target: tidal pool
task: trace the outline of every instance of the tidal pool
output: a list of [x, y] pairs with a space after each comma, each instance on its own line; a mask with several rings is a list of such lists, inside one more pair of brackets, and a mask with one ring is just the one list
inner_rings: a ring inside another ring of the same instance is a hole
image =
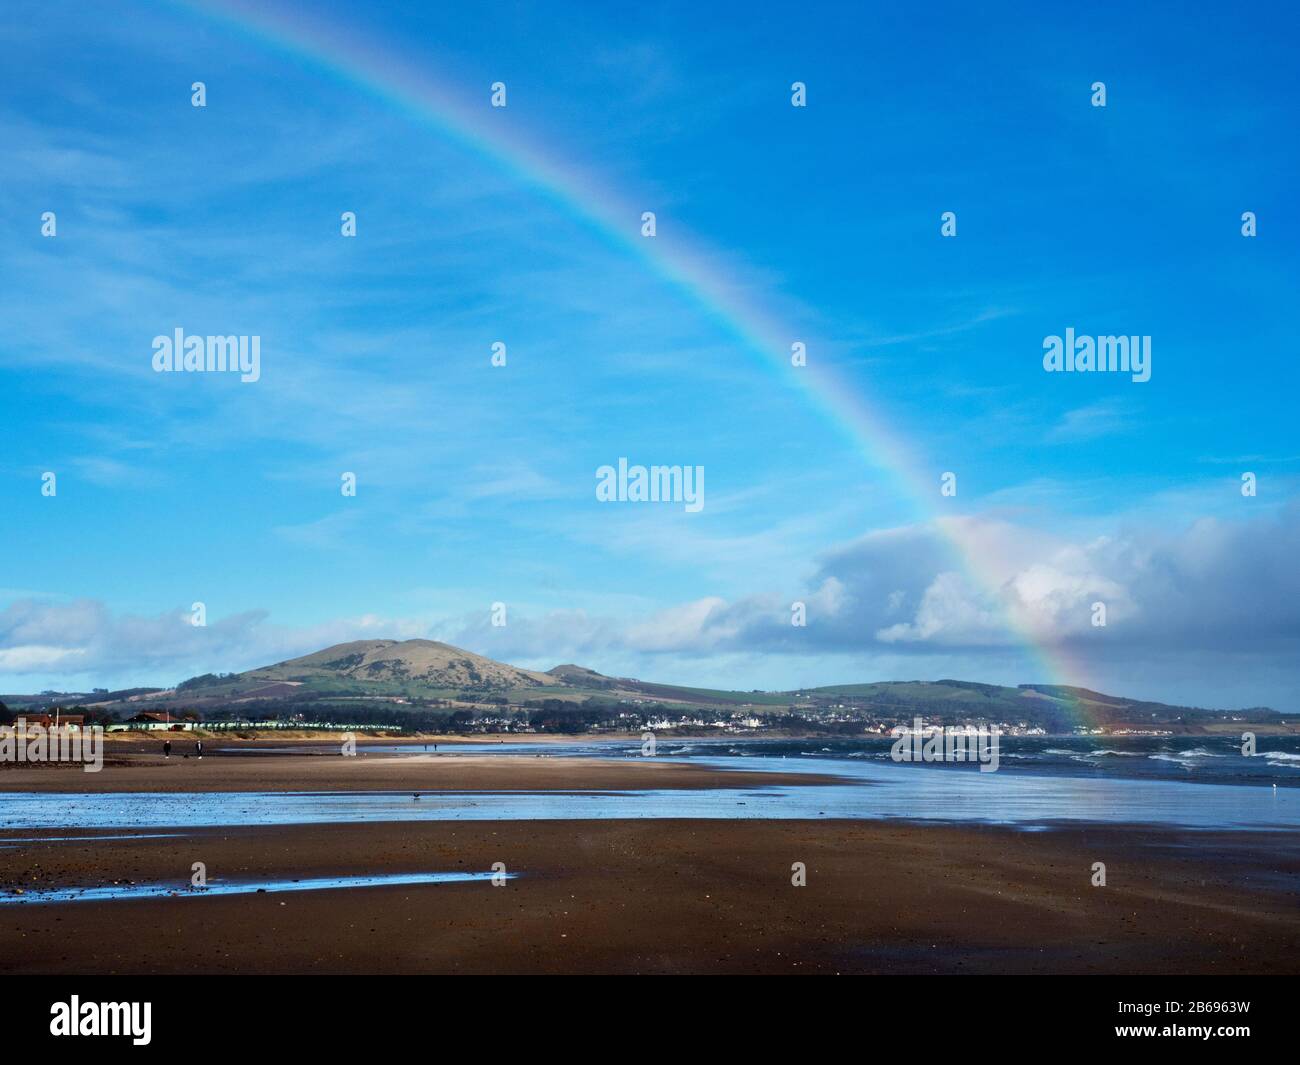
[[308, 878], [296, 880], [262, 880], [231, 882], [213, 882], [202, 888], [162, 883], [129, 884], [25, 890], [23, 894], [0, 892], [0, 904], [27, 904], [106, 901], [128, 899], [170, 897], [192, 899], [243, 894], [292, 892], [483, 881], [497, 876], [501, 879], [514, 879], [518, 874], [482, 872], [445, 872], [441, 873], [414, 873], [367, 876]]

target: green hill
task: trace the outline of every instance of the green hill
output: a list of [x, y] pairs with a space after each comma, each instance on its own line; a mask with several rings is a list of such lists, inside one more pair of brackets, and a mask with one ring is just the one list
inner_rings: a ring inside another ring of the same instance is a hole
[[[1265, 708], [1232, 711], [1170, 705], [1103, 694], [1085, 689], [1039, 683], [1012, 687], [956, 680], [879, 682], [831, 685], [788, 692], [734, 691], [682, 686], [607, 676], [577, 664], [563, 664], [545, 672], [512, 666], [454, 646], [430, 640], [364, 640], [335, 645], [307, 655], [235, 674], [205, 674], [182, 682], [173, 689], [101, 692], [77, 700], [118, 713], [168, 706], [206, 712], [286, 709], [293, 713], [325, 707], [367, 705], [395, 712], [436, 707], [443, 711], [508, 706], [604, 713], [615, 719], [619, 708], [647, 713], [680, 713], [709, 720], [754, 717], [797, 727], [798, 721], [838, 723], [851, 730], [852, 722], [902, 722], [918, 716], [937, 723], [983, 721], [1066, 731], [1084, 723], [1108, 727], [1195, 729], [1278, 722], [1281, 716]], [[57, 692], [36, 697], [6, 697], [12, 707], [67, 704]]]

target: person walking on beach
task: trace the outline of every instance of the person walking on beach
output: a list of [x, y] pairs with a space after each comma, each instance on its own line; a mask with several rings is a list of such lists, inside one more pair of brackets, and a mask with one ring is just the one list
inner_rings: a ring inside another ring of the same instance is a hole
[[171, 744], [171, 740], [165, 740], [163, 745], [164, 757], [166, 758], [170, 756]]
[[203, 745], [201, 740], [196, 740], [195, 745], [196, 754], [199, 759], [202, 759]]

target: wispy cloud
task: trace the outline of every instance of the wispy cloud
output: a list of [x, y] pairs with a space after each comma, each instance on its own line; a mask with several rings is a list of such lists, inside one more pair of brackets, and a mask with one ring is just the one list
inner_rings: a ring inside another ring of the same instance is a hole
[[1123, 403], [1112, 399], [1067, 411], [1047, 433], [1046, 438], [1049, 442], [1065, 443], [1092, 440], [1126, 431], [1130, 428], [1132, 415]]

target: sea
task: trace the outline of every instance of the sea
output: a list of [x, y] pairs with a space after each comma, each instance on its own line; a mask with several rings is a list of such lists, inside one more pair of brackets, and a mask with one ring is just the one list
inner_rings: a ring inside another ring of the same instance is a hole
[[[772, 784], [713, 788], [466, 792], [317, 792], [9, 794], [0, 795], [0, 829], [134, 830], [179, 827], [380, 821], [656, 818], [809, 819], [837, 818], [1001, 825], [1032, 832], [1085, 823], [1163, 826], [1194, 830], [1285, 832], [1291, 837], [1300, 829], [1300, 737], [1260, 737], [1254, 756], [1243, 755], [1240, 741], [1223, 737], [1001, 737], [998, 771], [982, 773], [975, 763], [897, 763], [888, 739], [780, 739], [680, 738], [656, 736], [654, 759], [772, 775]], [[505, 738], [439, 746], [430, 766], [431, 785], [436, 781], [438, 761], [469, 756], [514, 755], [548, 759], [647, 758], [639, 741], [582, 738], [571, 742], [523, 743]], [[358, 757], [428, 755], [423, 744], [359, 747]], [[830, 783], [793, 785], [776, 775], [791, 772], [824, 776]], [[215, 754], [253, 757], [251, 752], [232, 749]], [[336, 754], [338, 748], [321, 746], [320, 754]]]

